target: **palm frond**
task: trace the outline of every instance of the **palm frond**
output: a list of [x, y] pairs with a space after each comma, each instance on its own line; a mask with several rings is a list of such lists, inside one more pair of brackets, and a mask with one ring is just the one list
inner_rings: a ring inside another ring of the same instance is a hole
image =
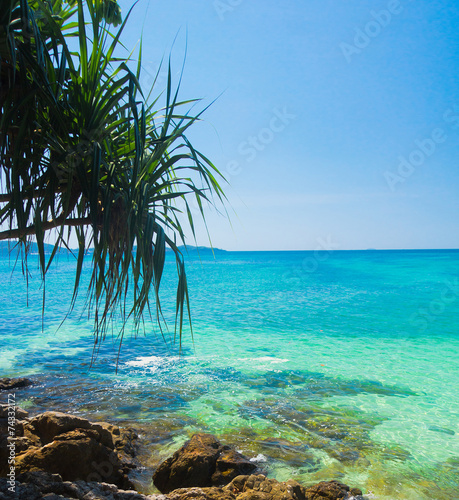
[[[191, 114], [190, 109], [197, 100], [179, 101], [180, 81], [174, 88], [170, 60], [166, 89], [153, 100], [148, 100], [153, 90], [141, 88], [141, 46], [136, 71], [131, 71], [129, 63], [130, 55], [124, 60], [119, 58], [120, 39], [129, 17], [129, 13], [121, 24], [118, 7], [113, 0], [55, 2], [11, 0], [8, 16], [2, 15], [3, 29], [0, 35], [1, 86], [0, 151], [1, 184], [0, 205], [0, 221], [10, 228], [0, 233], [0, 239], [18, 238], [26, 251], [32, 238], [37, 242], [43, 280], [60, 246], [67, 246], [74, 234], [78, 242], [74, 290], [69, 309], [74, 307], [82, 281], [84, 256], [93, 247], [91, 273], [86, 304], [94, 319], [95, 346], [99, 346], [117, 314], [121, 313], [120, 339], [124, 334], [124, 322], [131, 318], [138, 329], [143, 322], [144, 314], [151, 312], [150, 300], [154, 300], [156, 320], [162, 330], [164, 323], [160, 299], [160, 288], [168, 247], [172, 250], [177, 266], [177, 281], [175, 331], [180, 344], [185, 320], [191, 324], [189, 298], [184, 260], [176, 241], [185, 243], [186, 223], [194, 236], [195, 226], [188, 199], [195, 199], [204, 218], [203, 201], [224, 203], [225, 196], [220, 184], [223, 177], [209, 159], [194, 148], [186, 136], [187, 131], [201, 118], [201, 113]], [[57, 235], [54, 250], [49, 256], [44, 253], [45, 236], [51, 229]], [[114, 33], [109, 28], [109, 23], [121, 25]], [[162, 95], [164, 107], [156, 109]], [[76, 41], [79, 48], [77, 55], [72, 49]]]

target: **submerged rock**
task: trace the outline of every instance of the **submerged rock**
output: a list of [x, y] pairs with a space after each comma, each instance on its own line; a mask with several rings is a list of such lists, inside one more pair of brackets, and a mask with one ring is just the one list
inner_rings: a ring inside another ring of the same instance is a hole
[[356, 498], [357, 499], [362, 497], [362, 491], [357, 488], [352, 488], [338, 481], [323, 481], [305, 490], [305, 500], [322, 500], [320, 499], [332, 500]]
[[455, 435], [455, 431], [454, 430], [443, 427], [432, 425], [428, 427], [428, 430], [441, 433], [447, 434], [453, 436]]
[[30, 379], [24, 378], [0, 378], [0, 390], [11, 390], [13, 389], [26, 387], [32, 385], [33, 385], [33, 383]]
[[[379, 457], [384, 460], [405, 460], [410, 457], [408, 452], [399, 447], [390, 449], [372, 440], [371, 431], [385, 420], [376, 416], [364, 415], [350, 408], [331, 407], [323, 408], [314, 404], [300, 403], [296, 405], [277, 399], [266, 398], [257, 400], [249, 400], [240, 405], [238, 411], [240, 416], [248, 420], [259, 419], [271, 422], [279, 429], [281, 434], [288, 436], [288, 440], [281, 438], [277, 444], [272, 438], [263, 436], [263, 431], [249, 439], [251, 452], [256, 454], [261, 452], [271, 459], [285, 461], [295, 468], [303, 468], [310, 473], [321, 464], [315, 460], [314, 450], [323, 450], [329, 457], [346, 465], [353, 465]], [[238, 434], [225, 436], [229, 442], [238, 441]], [[297, 461], [302, 461], [304, 465], [299, 465]]]
[[178, 488], [219, 486], [227, 484], [234, 478], [243, 474], [249, 474], [258, 468], [255, 464], [230, 447], [222, 445], [215, 436], [208, 434], [196, 434], [169, 458], [160, 464], [153, 476], [153, 481], [156, 487], [163, 493], [168, 493]]

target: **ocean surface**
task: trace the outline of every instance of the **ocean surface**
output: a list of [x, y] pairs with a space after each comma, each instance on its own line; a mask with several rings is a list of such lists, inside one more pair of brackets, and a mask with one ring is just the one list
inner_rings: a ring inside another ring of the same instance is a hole
[[163, 306], [171, 327], [164, 340], [154, 323], [147, 318], [144, 335], [125, 335], [116, 374], [118, 324], [103, 345], [94, 366], [90, 367], [93, 344], [93, 324], [83, 312], [84, 289], [74, 311], [62, 325], [72, 294], [75, 261], [62, 254], [47, 276], [45, 311], [42, 319], [43, 290], [35, 256], [30, 257], [28, 287], [19, 264], [13, 273], [13, 259], [0, 258], [0, 376], [32, 376], [36, 383], [32, 388], [16, 389], [17, 402], [33, 414], [52, 409], [139, 428], [143, 468], [135, 478], [142, 491], [151, 491], [151, 470], [195, 432], [210, 432], [256, 461], [271, 476], [283, 481], [291, 477], [307, 485], [322, 480], [337, 479], [363, 489], [368, 498], [382, 500], [450, 500], [459, 498], [459, 251], [226, 252], [193, 254], [186, 258], [195, 341], [186, 329], [181, 352], [172, 340], [176, 277], [172, 260], [167, 263], [162, 290]]

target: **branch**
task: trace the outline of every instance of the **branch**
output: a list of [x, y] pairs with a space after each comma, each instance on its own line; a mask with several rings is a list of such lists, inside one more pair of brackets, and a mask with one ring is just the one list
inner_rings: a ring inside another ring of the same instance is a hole
[[[31, 193], [21, 193], [21, 198], [24, 199], [34, 199], [42, 197], [46, 195], [47, 194], [47, 190], [43, 189], [44, 190], [37, 190]], [[12, 194], [0, 194], [0, 203], [4, 203], [11, 202], [13, 198]]]
[[[82, 226], [91, 224], [91, 218], [74, 218], [66, 220], [64, 215], [61, 216], [53, 220], [45, 222], [42, 226], [42, 230], [45, 231], [53, 229], [63, 225], [66, 226]], [[32, 225], [23, 229], [13, 229], [1, 232], [0, 233], [0, 240], [11, 239], [18, 239], [22, 238], [26, 236], [35, 234], [36, 230], [35, 225]]]

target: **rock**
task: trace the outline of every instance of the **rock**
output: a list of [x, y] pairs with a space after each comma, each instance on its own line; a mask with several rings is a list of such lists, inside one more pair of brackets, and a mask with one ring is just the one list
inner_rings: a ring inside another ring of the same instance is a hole
[[106, 446], [113, 448], [114, 444], [110, 432], [99, 424], [94, 424], [86, 419], [71, 415], [59, 412], [54, 412], [48, 411], [30, 420], [29, 424], [33, 429], [34, 434], [38, 436], [42, 444], [45, 445], [53, 441], [56, 436], [77, 428], [82, 429], [92, 429], [98, 432], [100, 436], [100, 441]]
[[32, 385], [33, 385], [33, 383], [30, 379], [24, 378], [0, 378], [0, 390], [11, 390], [13, 389], [26, 387]]
[[28, 425], [25, 426], [25, 435], [28, 433], [39, 437], [42, 446], [52, 441], [59, 435], [64, 434], [70, 430], [81, 429], [91, 430], [97, 434], [97, 440], [107, 447], [116, 450], [132, 457], [135, 456], [135, 449], [133, 443], [137, 438], [137, 434], [131, 429], [126, 429], [122, 431], [116, 426], [105, 422], [95, 423], [83, 418], [68, 414], [48, 411], [29, 420]]
[[305, 500], [305, 488], [295, 481], [279, 482], [274, 479], [269, 479], [262, 475], [253, 475], [249, 476], [240, 476], [236, 478], [228, 485], [224, 488], [235, 494], [237, 500]]
[[16, 469], [17, 473], [40, 470], [60, 474], [64, 479], [72, 481], [79, 479], [90, 481], [103, 481], [112, 483], [122, 487], [131, 487], [131, 483], [127, 478], [126, 473], [120, 460], [116, 453], [97, 440], [97, 432], [89, 429], [77, 429], [60, 435], [53, 441], [40, 448], [31, 447], [24, 453], [18, 456], [16, 460]]
[[212, 485], [223, 485], [228, 484], [231, 480], [240, 475], [249, 474], [257, 469], [257, 466], [254, 462], [250, 461], [238, 452], [228, 447], [223, 447], [222, 451], [216, 462], [216, 469], [211, 478]]
[[[309, 488], [305, 488], [295, 481], [279, 482], [274, 479], [269, 479], [262, 475], [248, 475], [245, 470], [251, 472], [256, 469], [256, 465], [228, 446], [224, 446], [213, 436], [209, 434], [197, 434], [181, 448], [159, 466], [153, 477], [154, 484], [163, 493], [169, 494], [165, 498], [172, 500], [185, 500], [189, 499], [204, 500], [223, 499], [232, 500], [346, 500], [363, 495], [360, 490], [351, 488], [337, 481], [323, 482]], [[222, 488], [217, 487], [227, 484]]]
[[160, 464], [153, 476], [153, 481], [156, 487], [163, 493], [168, 493], [179, 488], [220, 486], [228, 483], [234, 478], [242, 474], [247, 474], [257, 469], [256, 465], [228, 446], [224, 446], [213, 436], [209, 434], [196, 434], [169, 458]]
[[0, 478], [0, 500], [12, 498], [16, 500], [63, 500], [68, 499], [91, 500], [341, 500], [362, 499], [360, 490], [351, 488], [337, 481], [323, 482], [306, 489], [295, 481], [279, 482], [261, 475], [249, 475], [257, 466], [229, 446], [223, 446], [214, 436], [207, 434], [197, 434], [173, 455], [159, 466], [154, 476], [155, 485], [165, 494], [145, 496], [134, 491], [127, 474], [135, 465], [133, 459], [135, 455], [134, 442], [137, 436], [133, 430], [123, 430], [108, 423], [95, 423], [79, 417], [58, 412], [48, 412], [29, 419], [17, 409], [25, 419], [15, 421], [15, 438], [8, 436], [7, 418], [0, 418], [0, 459], [0, 475], [7, 476], [8, 444], [14, 443], [16, 452], [14, 494], [10, 490], [12, 482], [5, 478]]
[[213, 487], [203, 488], [199, 488], [195, 487], [191, 488], [178, 489], [165, 496], [164, 499], [171, 500], [236, 500], [236, 496], [225, 488]]
[[19, 407], [13, 407], [9, 406], [6, 404], [0, 404], [0, 419], [2, 418], [6, 418], [6, 419], [10, 416], [14, 415], [14, 416], [17, 420], [21, 420], [26, 418], [29, 416], [28, 412], [24, 410]]
[[[16, 474], [38, 471], [43, 471], [54, 474], [58, 474], [66, 481], [84, 480], [89, 481], [105, 481], [123, 488], [133, 488], [127, 474], [136, 465], [133, 460], [135, 453], [133, 442], [138, 436], [131, 430], [122, 431], [117, 427], [107, 423], [94, 423], [82, 418], [59, 412], [46, 412], [31, 419], [25, 419], [16, 423], [15, 430], [15, 438], [8, 440], [16, 445]], [[0, 476], [5, 476], [7, 472], [6, 461], [0, 462]], [[4, 446], [7, 439], [6, 433], [2, 432], [0, 438], [2, 449], [9, 450]]]
[[274, 479], [269, 479], [262, 475], [252, 475], [248, 476], [238, 476], [227, 485], [222, 488], [215, 487], [191, 488], [177, 489], [165, 496], [163, 500], [287, 500], [350, 500], [362, 494], [359, 489], [352, 490], [347, 486], [335, 481], [321, 483], [311, 488], [306, 489], [297, 482], [292, 480], [285, 482], [279, 482]]
[[60, 475], [43, 472], [29, 472], [18, 476], [14, 488], [14, 492], [8, 491], [9, 485], [6, 479], [0, 479], [0, 500], [14, 498], [14, 500], [37, 500], [41, 499], [52, 500], [74, 499], [85, 500], [162, 500], [157, 495], [147, 496], [138, 493], [132, 490], [127, 491], [119, 489], [113, 485], [105, 483], [78, 481], [74, 482], [64, 481]]
[[[301, 486], [295, 481], [280, 483], [261, 475], [240, 476], [224, 487], [187, 488], [175, 490], [167, 495], [144, 495], [131, 490], [122, 490], [111, 484], [97, 482], [75, 481], [63, 481], [61, 475], [35, 471], [22, 474], [18, 476], [14, 486], [15, 493], [8, 492], [9, 485], [6, 479], [0, 478], [0, 500], [12, 498], [16, 500], [38, 500], [44, 498], [48, 500], [67, 499], [90, 500], [308, 500], [312, 499], [317, 500], [330, 499], [335, 500], [350, 499], [354, 491], [336, 481], [318, 484], [315, 493]], [[342, 496], [343, 486], [346, 496]], [[308, 497], [308, 490], [312, 496]], [[333, 491], [332, 496], [328, 494]]]
[[346, 500], [353, 497], [362, 497], [362, 491], [356, 488], [352, 488], [338, 481], [328, 481], [330, 482], [323, 481], [305, 490], [305, 500]]

